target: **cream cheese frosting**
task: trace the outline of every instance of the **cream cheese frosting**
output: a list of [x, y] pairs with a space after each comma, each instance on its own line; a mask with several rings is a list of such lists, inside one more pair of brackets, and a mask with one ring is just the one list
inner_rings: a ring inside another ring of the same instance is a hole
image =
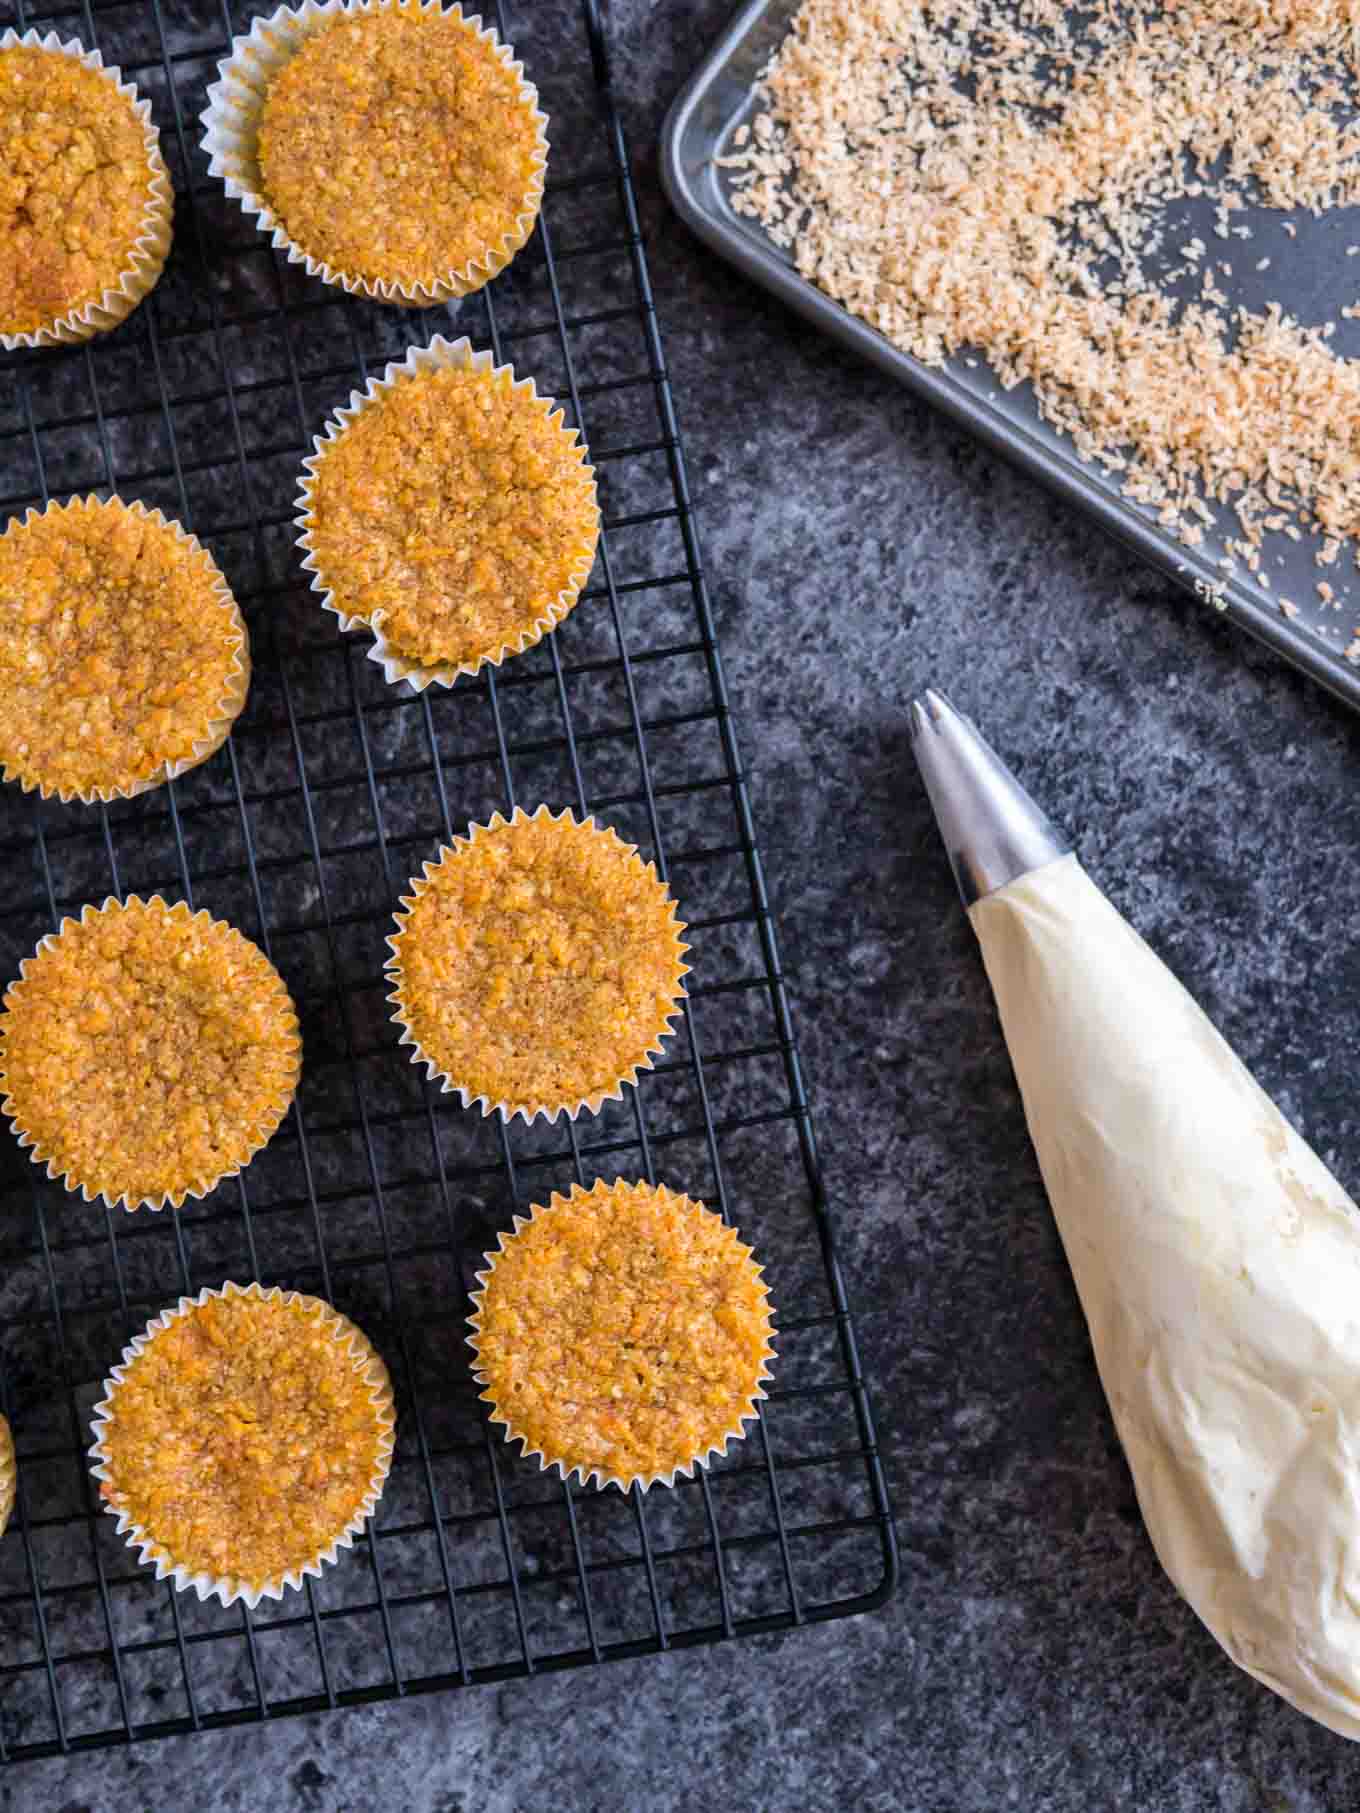
[[1089, 1325], [1098, 1366], [1156, 1552], [1172, 1581], [1235, 1662], [1304, 1712], [1346, 1737], [1360, 1738], [1360, 1219], [1355, 1204], [1272, 1102], [1184, 989], [1069, 855], [1032, 872], [973, 905], [970, 913], [997, 1001], [1048, 1193]]

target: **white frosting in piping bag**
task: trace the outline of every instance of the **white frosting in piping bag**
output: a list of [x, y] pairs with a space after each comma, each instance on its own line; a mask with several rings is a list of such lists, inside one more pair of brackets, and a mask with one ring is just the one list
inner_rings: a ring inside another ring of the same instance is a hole
[[1157, 1554], [1172, 1580], [1233, 1660], [1306, 1713], [1347, 1737], [1360, 1738], [1360, 1211], [1284, 1118], [1182, 987], [1069, 856], [1024, 876], [971, 908], [1052, 1205], [1089, 1325], [1098, 1366]]

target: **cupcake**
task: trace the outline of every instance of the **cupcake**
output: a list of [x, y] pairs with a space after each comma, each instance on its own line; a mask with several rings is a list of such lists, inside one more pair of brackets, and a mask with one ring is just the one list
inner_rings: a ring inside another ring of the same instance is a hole
[[613, 832], [543, 806], [531, 818], [518, 808], [508, 822], [500, 814], [441, 851], [403, 898], [387, 967], [402, 1042], [445, 1090], [504, 1118], [592, 1114], [650, 1067], [683, 997], [684, 951], [675, 905], [655, 870]]
[[766, 1287], [748, 1249], [714, 1212], [660, 1185], [598, 1182], [534, 1209], [487, 1259], [470, 1322], [475, 1375], [494, 1421], [546, 1470], [622, 1488], [670, 1483], [744, 1435], [744, 1424], [755, 1416], [772, 1353], [772, 1315]]
[[116, 69], [105, 70], [99, 51], [86, 51], [79, 42], [7, 30], [0, 37], [0, 342], [6, 349], [79, 341], [118, 325], [150, 291], [160, 275], [172, 241], [173, 193], [147, 103]]
[[438, 337], [427, 349], [415, 349], [330, 420], [305, 464], [296, 520], [313, 588], [345, 629], [368, 628], [377, 636], [371, 654], [391, 681], [406, 680], [418, 691], [435, 682], [444, 685], [535, 644], [574, 608], [593, 564], [600, 524], [594, 473], [575, 431], [564, 428], [561, 410], [465, 339], [452, 343]]
[[4, 1533], [14, 1508], [16, 1494], [17, 1474], [16, 1460], [11, 1428], [6, 1418], [0, 1414], [0, 1536]]
[[381, 1498], [394, 1444], [395, 1412], [388, 1373], [363, 1334], [326, 1302], [293, 1292], [227, 1283], [160, 1314], [124, 1352], [94, 1410], [92, 1458], [103, 1504], [143, 1563], [199, 1596], [253, 1607], [314, 1575], [352, 1544]]
[[210, 170], [307, 273], [373, 299], [423, 308], [474, 292], [508, 264], [532, 233], [542, 199], [547, 150], [546, 121], [519, 65], [493, 31], [454, 7], [373, 0], [329, 4], [279, 9], [235, 41], [203, 117]]
[[14, 519], [0, 538], [0, 771], [25, 789], [87, 802], [137, 795], [203, 762], [223, 744], [246, 699], [250, 669], [248, 639], [241, 615], [218, 568], [200, 544], [179, 525], [135, 503], [89, 497]]
[[274, 1133], [289, 1107], [300, 1073], [301, 1050], [296, 1013], [282, 981], [264, 954], [237, 930], [183, 904], [134, 897], [91, 907], [44, 939], [5, 994], [0, 1021], [0, 1106], [29, 1155], [73, 1191], [128, 1208], [178, 1206], [241, 1170]]

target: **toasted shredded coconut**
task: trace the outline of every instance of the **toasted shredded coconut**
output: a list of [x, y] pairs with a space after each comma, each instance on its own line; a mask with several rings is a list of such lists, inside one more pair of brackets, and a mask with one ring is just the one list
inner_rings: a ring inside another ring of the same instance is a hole
[[[1249, 239], [1251, 228], [1232, 218], [1249, 205], [1317, 211], [1360, 202], [1360, 123], [1352, 115], [1360, 29], [1357, 0], [1186, 0], [1163, 7], [1098, 0], [1077, 12], [1054, 0], [858, 0], [806, 0], [763, 76], [749, 143], [722, 163], [734, 173], [733, 203], [791, 251], [799, 271], [914, 356], [934, 365], [963, 350], [982, 352], [1006, 388], [1030, 383], [1042, 414], [1188, 546], [1202, 541], [1205, 497], [1232, 510], [1238, 528], [1226, 551], [1255, 573], [1268, 520], [1295, 540], [1304, 530], [1349, 539], [1360, 525], [1360, 363], [1338, 358], [1327, 345], [1336, 325], [1304, 326], [1273, 304], [1262, 313], [1230, 308], [1206, 266], [1203, 239], [1181, 244], [1182, 266], [1155, 280], [1147, 264], [1162, 247], [1166, 204], [1199, 194], [1213, 198], [1218, 239]], [[1188, 274], [1199, 288], [1189, 301], [1162, 286]]]

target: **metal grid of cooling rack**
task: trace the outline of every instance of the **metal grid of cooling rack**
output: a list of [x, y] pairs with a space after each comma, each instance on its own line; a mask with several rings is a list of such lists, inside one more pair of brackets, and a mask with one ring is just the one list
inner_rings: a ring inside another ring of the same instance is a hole
[[[272, 956], [303, 1019], [305, 1072], [295, 1112], [243, 1176], [177, 1215], [123, 1214], [68, 1196], [0, 1141], [0, 1405], [14, 1426], [20, 1463], [17, 1510], [0, 1547], [0, 1761], [115, 1743], [629, 1656], [871, 1609], [895, 1581], [892, 1525], [843, 1289], [832, 1251], [812, 1133], [713, 631], [629, 168], [594, 0], [541, 4], [497, 21], [543, 94], [553, 145], [542, 226], [512, 267], [478, 298], [418, 316], [351, 302], [307, 280], [269, 248], [207, 177], [196, 120], [229, 38], [249, 25], [232, 0], [83, 0], [41, 12], [0, 0], [0, 26], [52, 28], [98, 47], [151, 97], [177, 192], [175, 251], [155, 294], [117, 331], [81, 348], [0, 357], [0, 505], [6, 518], [52, 496], [117, 489], [180, 518], [209, 544], [244, 607], [256, 659], [250, 700], [229, 744], [202, 769], [137, 801], [89, 809], [0, 796], [0, 974], [7, 976], [60, 917], [111, 893], [163, 891], [237, 923]], [[545, 645], [447, 694], [397, 692], [315, 605], [291, 543], [297, 467], [327, 412], [410, 343], [438, 332], [471, 335], [565, 403], [593, 450], [605, 523], [596, 572], [579, 608]], [[471, 1274], [514, 1210], [596, 1175], [659, 1177], [723, 1209], [766, 1262], [780, 1321], [777, 1378], [758, 1428], [706, 1475], [647, 1497], [571, 1489], [520, 1460], [486, 1425], [461, 1345]], [[252, 1614], [179, 1595], [138, 1567], [97, 1508], [83, 1459], [97, 1387], [131, 1334], [166, 1302], [231, 1276], [318, 1291], [360, 1323], [390, 1364], [401, 1411], [396, 1462], [372, 1532], [318, 1582]], [[380, 978], [390, 915], [407, 876], [468, 821], [540, 800], [593, 813], [656, 858], [691, 928], [692, 989], [682, 1031], [630, 1099], [574, 1127], [503, 1128], [430, 1091], [396, 1045]]]

